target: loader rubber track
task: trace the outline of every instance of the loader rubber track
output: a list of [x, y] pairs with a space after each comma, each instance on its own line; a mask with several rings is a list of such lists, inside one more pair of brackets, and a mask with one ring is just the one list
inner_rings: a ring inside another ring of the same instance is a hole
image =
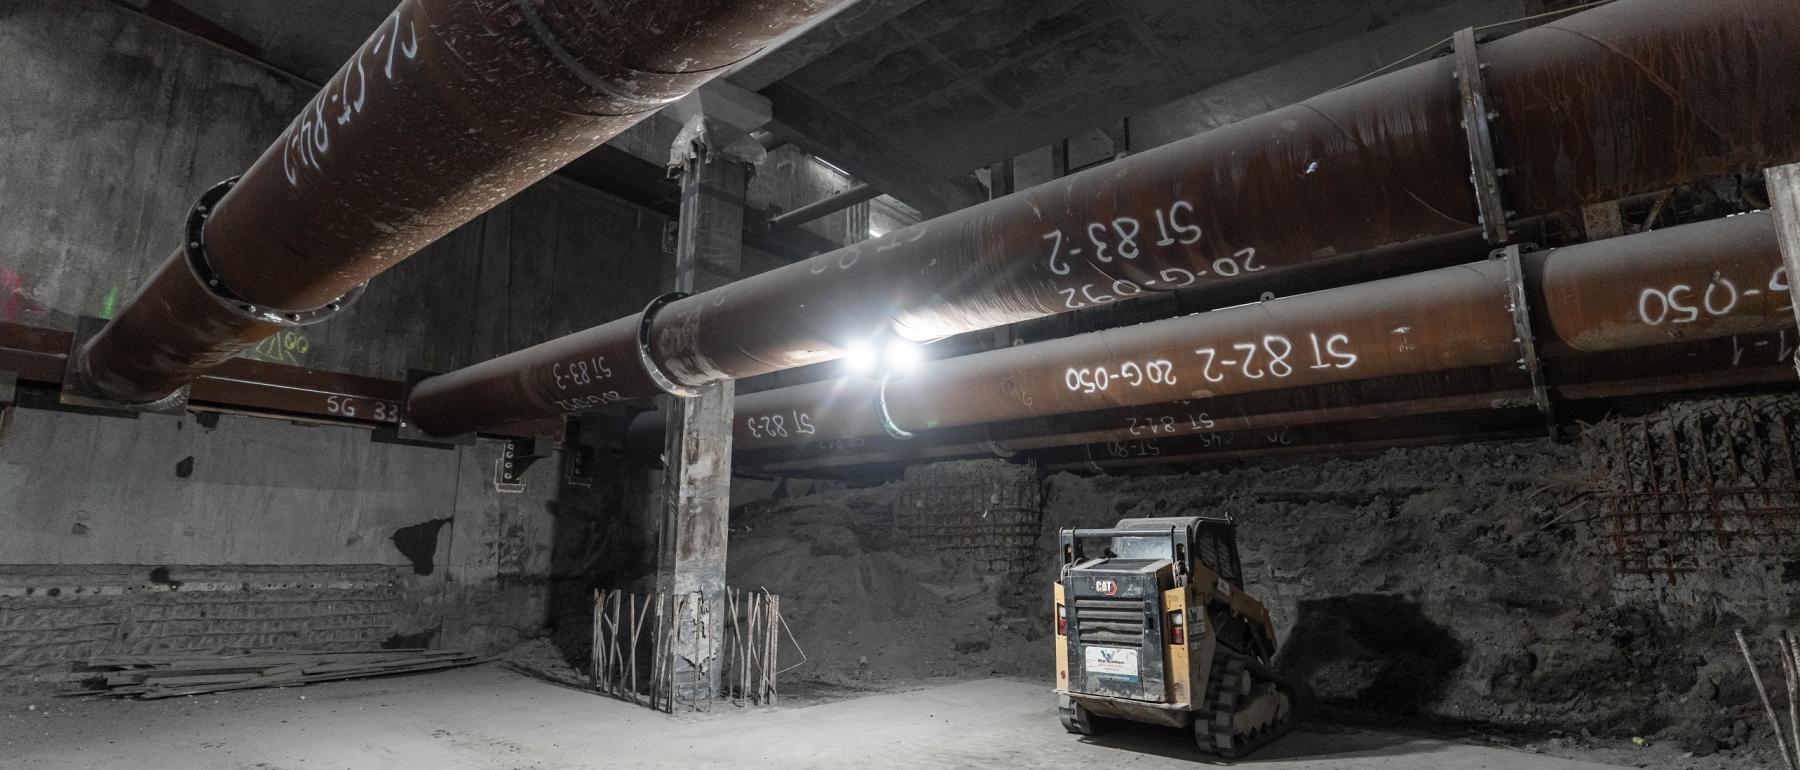
[[[1231, 760], [1245, 756], [1288, 733], [1296, 723], [1296, 693], [1291, 684], [1254, 658], [1220, 648], [1205, 696], [1210, 699], [1209, 710], [1195, 714], [1194, 730], [1197, 745], [1202, 750]], [[1272, 719], [1240, 733], [1236, 726], [1236, 716], [1242, 707], [1245, 694], [1239, 685], [1247, 673], [1250, 677], [1252, 695], [1264, 684], [1272, 685], [1285, 702]]]

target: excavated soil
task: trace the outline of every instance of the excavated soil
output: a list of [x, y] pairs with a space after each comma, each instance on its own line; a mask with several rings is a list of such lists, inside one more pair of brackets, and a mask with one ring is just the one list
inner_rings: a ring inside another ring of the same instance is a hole
[[[906, 482], [752, 503], [734, 513], [730, 571], [733, 583], [776, 591], [808, 662], [787, 677], [845, 687], [892, 687], [942, 677], [1050, 675], [1049, 586], [1056, 572], [1054, 533], [1059, 527], [1104, 525], [1124, 517], [1223, 511], [1236, 517], [1249, 590], [1269, 604], [1283, 639], [1279, 667], [1309, 684], [1327, 719], [1432, 725], [1442, 730], [1500, 735], [1556, 749], [1582, 746], [1589, 739], [1639, 741], [1729, 764], [1746, 760], [1770, 737], [1730, 634], [1741, 627], [1756, 637], [1794, 624], [1788, 594], [1799, 574], [1793, 541], [1770, 540], [1749, 513], [1717, 512], [1712, 523], [1650, 543], [1652, 553], [1681, 551], [1683, 570], [1639, 571], [1643, 542], [1615, 537], [1617, 496], [1675, 482], [1622, 476], [1644, 452], [1632, 425], [1595, 426], [1580, 443], [1529, 442], [1393, 450], [1370, 456], [1294, 460], [1153, 477], [1053, 475], [1043, 481], [1041, 522], [1026, 569], [1004, 569], [905, 533], [906, 502], [919, 496]], [[1744, 411], [1740, 401], [1699, 402], [1670, 409], [1647, 433], [1674, 446], [1769, 419], [1790, 420], [1793, 403], [1773, 398]], [[1790, 480], [1750, 469], [1749, 450], [1701, 442], [1696, 459], [1665, 451], [1649, 460], [1724, 488], [1736, 472], [1765, 487]], [[978, 461], [961, 473], [992, 467], [999, 484], [1020, 470], [999, 461]]]

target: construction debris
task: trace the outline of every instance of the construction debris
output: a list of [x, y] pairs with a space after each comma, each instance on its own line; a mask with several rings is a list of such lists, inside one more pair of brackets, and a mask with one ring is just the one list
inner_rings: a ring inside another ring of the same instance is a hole
[[87, 687], [70, 695], [100, 695], [148, 700], [257, 688], [302, 686], [310, 683], [444, 669], [482, 663], [488, 658], [455, 650], [410, 649], [336, 652], [276, 650], [234, 655], [150, 655], [95, 658], [75, 663], [73, 678]]

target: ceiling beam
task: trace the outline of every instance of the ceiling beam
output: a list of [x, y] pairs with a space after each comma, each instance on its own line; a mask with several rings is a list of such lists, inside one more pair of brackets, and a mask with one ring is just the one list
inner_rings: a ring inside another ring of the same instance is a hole
[[973, 177], [949, 178], [941, 175], [797, 89], [778, 82], [762, 91], [773, 102], [773, 117], [767, 129], [779, 138], [846, 171], [853, 177], [911, 206], [928, 219], [988, 200], [986, 191]]

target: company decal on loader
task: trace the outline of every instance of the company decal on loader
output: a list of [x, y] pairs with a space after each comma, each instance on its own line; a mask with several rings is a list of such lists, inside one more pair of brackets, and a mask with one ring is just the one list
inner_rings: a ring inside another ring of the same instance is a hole
[[1139, 649], [1108, 647], [1090, 645], [1085, 648], [1085, 668], [1088, 673], [1124, 678], [1135, 679], [1139, 678]]

